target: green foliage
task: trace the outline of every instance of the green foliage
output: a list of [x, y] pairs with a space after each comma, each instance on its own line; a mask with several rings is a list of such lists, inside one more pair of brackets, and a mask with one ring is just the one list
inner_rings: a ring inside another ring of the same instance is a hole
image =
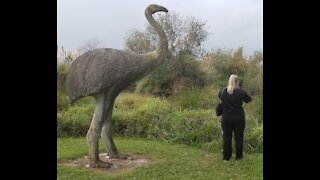
[[57, 90], [57, 111], [59, 112], [65, 110], [69, 107], [66, 97], [65, 92], [62, 90]]
[[174, 78], [171, 68], [171, 62], [167, 61], [162, 62], [164, 63], [160, 63], [158, 68], [157, 68], [150, 74], [137, 83], [136, 90], [137, 93], [144, 94], [151, 94], [155, 96], [162, 97], [166, 97], [172, 94], [172, 87], [170, 87], [170, 83]]
[[236, 74], [240, 76], [240, 87], [241, 85], [245, 91], [250, 92], [254, 92], [252, 93], [262, 94], [262, 88], [263, 90], [262, 83], [263, 78], [262, 76], [263, 72], [262, 59], [262, 52], [255, 52], [254, 56], [252, 56], [248, 59], [243, 57], [242, 53], [243, 49], [242, 47], [237, 49], [234, 53], [230, 50], [220, 50], [222, 49], [215, 50], [205, 55], [201, 64], [202, 69], [206, 74], [206, 84], [214, 84], [222, 87], [227, 85], [228, 79], [231, 74]]
[[168, 124], [167, 118], [169, 114], [171, 114], [172, 109], [170, 105], [167, 101], [140, 95], [134, 94], [123, 94], [117, 98], [115, 105], [113, 116], [114, 125], [113, 127], [113, 131], [118, 134], [133, 136], [155, 137], [160, 139], [165, 138], [162, 131], [164, 126], [166, 126], [166, 122]]
[[78, 101], [75, 105], [70, 107], [66, 110], [57, 113], [57, 136], [60, 137], [66, 137], [70, 136], [72, 137], [85, 136], [89, 128], [92, 117], [94, 112], [95, 106], [95, 104], [90, 100], [93, 100], [88, 97], [89, 98], [84, 98]]
[[172, 71], [171, 73], [174, 77], [170, 83], [172, 88], [174, 91], [174, 93], [176, 93], [195, 88], [203, 88], [205, 84], [204, 85], [204, 81], [205, 75], [200, 66], [200, 62], [195, 60], [194, 56], [192, 55], [190, 51], [180, 51], [178, 55], [179, 56], [177, 56], [171, 60], [172, 66]]
[[216, 104], [217, 100], [218, 89], [211, 85], [212, 86], [208, 86], [203, 89], [195, 89], [187, 90], [177, 94], [170, 97], [169, 100], [172, 104], [182, 109], [182, 110], [187, 109], [202, 109], [209, 110], [214, 108]]
[[153, 71], [153, 72], [138, 83], [137, 87], [136, 92], [140, 93], [144, 93], [151, 94], [157, 96], [163, 96], [167, 97], [174, 94], [187, 90], [195, 88], [203, 88], [205, 84], [204, 83], [205, 74], [201, 69], [199, 61], [196, 61], [193, 55], [192, 55], [187, 51], [181, 51], [175, 56], [171, 57], [171, 59], [164, 62], [160, 64], [158, 68]]
[[205, 55], [201, 65], [202, 65], [202, 69], [206, 72], [206, 80], [207, 84], [214, 84], [220, 87], [226, 86], [228, 81], [229, 76], [233, 73], [232, 68], [233, 60], [233, 56], [232, 51], [230, 51], [218, 49], [211, 52]]
[[57, 111], [59, 112], [67, 109], [69, 105], [68, 104], [66, 97], [65, 89], [66, 79], [68, 72], [68, 70], [70, 66], [70, 64], [65, 60], [64, 62], [60, 63], [58, 63], [57, 68]]
[[255, 54], [251, 57], [249, 59], [247, 63], [247, 67], [243, 79], [244, 77], [244, 83], [243, 88], [249, 92], [252, 92], [256, 94], [262, 94], [263, 92], [263, 69], [262, 60], [263, 56], [261, 52], [255, 52]]
[[254, 125], [252, 126], [257, 126], [262, 124], [263, 122], [263, 95], [254, 95], [253, 98], [252, 102], [249, 103], [244, 105], [244, 107], [246, 111], [246, 119], [248, 119], [248, 121], [253, 123]]
[[263, 127], [261, 126], [256, 126], [258, 127], [250, 128], [251, 129], [247, 128], [245, 131], [244, 146], [244, 151], [247, 152], [263, 152]]
[[209, 111], [191, 110], [184, 110], [182, 111], [177, 111], [173, 113], [172, 118], [172, 122], [170, 130], [169, 128], [170, 136], [170, 141], [177, 142], [189, 145], [198, 145], [205, 142], [210, 142], [219, 139], [219, 133], [218, 120], [213, 118], [213, 112]]
[[[114, 133], [129, 136], [135, 136], [153, 138], [195, 146], [205, 143], [211, 143], [218, 146], [212, 146], [207, 150], [215, 150], [221, 148], [220, 136], [221, 132], [219, 128], [218, 120], [214, 116], [212, 110], [194, 110], [186, 109], [181, 111], [176, 109], [166, 101], [152, 98], [140, 97], [136, 95], [131, 95], [127, 94], [120, 97], [115, 106], [114, 115]], [[141, 98], [145, 100], [141, 102]]]
[[68, 70], [70, 66], [70, 64], [66, 62], [62, 62], [64, 63], [58, 63], [57, 68], [57, 87], [59, 91], [65, 91], [65, 87], [66, 79], [68, 72]]
[[[216, 103], [216, 99], [218, 88], [212, 87], [201, 90], [194, 90], [175, 96], [168, 100], [139, 95], [130, 93], [122, 93], [116, 100], [113, 113], [113, 133], [119, 135], [145, 137], [151, 139], [157, 139], [200, 147], [206, 150], [211, 151], [221, 150], [222, 146], [221, 131], [220, 125], [212, 107]], [[85, 136], [91, 121], [95, 106], [93, 99], [87, 98], [83, 98], [74, 105], [65, 110], [58, 113], [58, 137], [73, 136], [71, 137]], [[262, 100], [262, 97], [256, 97], [250, 107], [246, 108], [247, 122], [247, 128], [245, 136], [245, 145], [246, 152], [262, 152], [262, 122], [257, 121], [259, 114], [259, 104]], [[187, 98], [190, 94], [190, 100]]]

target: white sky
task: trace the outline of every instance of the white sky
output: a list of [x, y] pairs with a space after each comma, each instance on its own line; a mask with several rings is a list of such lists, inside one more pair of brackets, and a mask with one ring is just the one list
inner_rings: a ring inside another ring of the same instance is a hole
[[96, 39], [100, 41], [99, 47], [120, 49], [124, 49], [125, 37], [130, 30], [135, 29], [143, 30], [147, 22], [144, 13], [145, 8], [150, 4], [157, 4], [166, 7], [171, 12], [175, 12], [184, 16], [193, 16], [203, 21], [207, 22], [207, 29], [210, 35], [204, 44], [204, 48], [208, 51], [214, 48], [219, 48], [236, 49], [243, 46], [245, 55], [250, 55], [256, 50], [263, 51], [263, 9], [262, 0], [156, 0], [152, 1], [148, 0], [58, 0], [57, 18], [58, 34], [57, 33], [58, 44], [68, 50], [73, 51], [80, 47], [86, 41], [92, 39]]

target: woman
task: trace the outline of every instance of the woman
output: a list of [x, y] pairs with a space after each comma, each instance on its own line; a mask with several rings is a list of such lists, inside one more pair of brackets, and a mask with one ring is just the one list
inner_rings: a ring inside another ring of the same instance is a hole
[[232, 135], [234, 131], [235, 142], [236, 156], [236, 160], [239, 160], [243, 158], [243, 141], [245, 125], [245, 114], [242, 105], [243, 101], [247, 103], [252, 100], [250, 96], [243, 90], [239, 86], [239, 76], [232, 74], [229, 78], [228, 86], [220, 91], [218, 95], [219, 98], [222, 102], [222, 110], [223, 108], [222, 114], [221, 123], [223, 134], [223, 161], [229, 161], [232, 155]]

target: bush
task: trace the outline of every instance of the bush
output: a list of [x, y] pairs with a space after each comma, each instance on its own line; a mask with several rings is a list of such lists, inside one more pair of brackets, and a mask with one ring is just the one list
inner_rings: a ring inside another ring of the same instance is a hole
[[58, 90], [57, 93], [57, 111], [59, 112], [65, 110], [69, 107], [66, 97], [65, 92], [61, 90]]
[[262, 94], [263, 92], [263, 56], [262, 52], [255, 52], [255, 54], [248, 59], [247, 64], [246, 70], [244, 74], [244, 83], [243, 88], [249, 92], [253, 92], [256, 94]]
[[263, 151], [263, 128], [262, 126], [258, 126], [258, 127], [251, 128], [247, 128], [245, 131], [244, 144], [244, 151], [247, 152], [257, 152], [262, 153]]
[[65, 62], [63, 62], [57, 64], [57, 111], [59, 112], [67, 109], [69, 105], [68, 104], [66, 97], [65, 91], [66, 77], [68, 73], [68, 71], [70, 64]]
[[123, 94], [117, 98], [115, 105], [113, 119], [114, 122], [113, 131], [118, 134], [125, 135], [149, 137], [163, 137], [161, 129], [163, 129], [165, 119], [167, 119], [168, 114], [171, 114], [172, 109], [170, 105], [167, 101], [157, 98], [153, 98], [134, 94]]
[[217, 102], [217, 99], [218, 89], [211, 85], [212, 86], [207, 87], [203, 89], [195, 89], [184, 91], [180, 93], [169, 98], [169, 101], [174, 105], [182, 109], [182, 110], [187, 109], [198, 109], [213, 110]]
[[190, 145], [196, 145], [205, 142], [210, 142], [218, 138], [215, 138], [220, 135], [219, 131], [216, 131], [218, 127], [218, 121], [213, 117], [213, 112], [206, 110], [207, 111], [201, 110], [183, 110], [181, 111], [177, 111], [173, 113], [172, 118], [171, 128], [169, 129], [170, 133], [170, 138], [172, 141]]
[[244, 108], [246, 112], [246, 119], [250, 127], [255, 127], [261, 125], [263, 122], [263, 95], [255, 95], [257, 96], [253, 96], [253, 98], [252, 102], [249, 103], [244, 105]]
[[58, 111], [57, 120], [57, 136], [60, 137], [72, 137], [85, 136], [90, 126], [90, 123], [92, 119], [95, 108], [95, 104], [90, 101], [90, 98], [85, 98], [83, 99], [82, 99], [73, 106], [70, 107], [66, 110], [59, 112]]
[[67, 76], [70, 65], [69, 63], [64, 62], [62, 63], [58, 63], [57, 66], [57, 89], [61, 91], [65, 91], [66, 78]]

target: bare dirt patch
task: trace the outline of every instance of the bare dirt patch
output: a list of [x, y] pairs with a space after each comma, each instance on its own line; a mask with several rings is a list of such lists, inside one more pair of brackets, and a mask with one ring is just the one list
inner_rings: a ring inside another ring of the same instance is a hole
[[88, 168], [89, 160], [86, 156], [82, 158], [70, 160], [64, 160], [58, 163], [65, 165], [65, 166], [83, 168], [104, 173], [109, 173], [124, 172], [131, 169], [135, 169], [135, 168], [151, 164], [154, 161], [150, 158], [136, 155], [128, 155], [128, 159], [113, 159], [108, 157], [106, 153], [103, 153], [99, 154], [99, 156], [101, 161], [113, 163], [113, 166], [109, 168]]

